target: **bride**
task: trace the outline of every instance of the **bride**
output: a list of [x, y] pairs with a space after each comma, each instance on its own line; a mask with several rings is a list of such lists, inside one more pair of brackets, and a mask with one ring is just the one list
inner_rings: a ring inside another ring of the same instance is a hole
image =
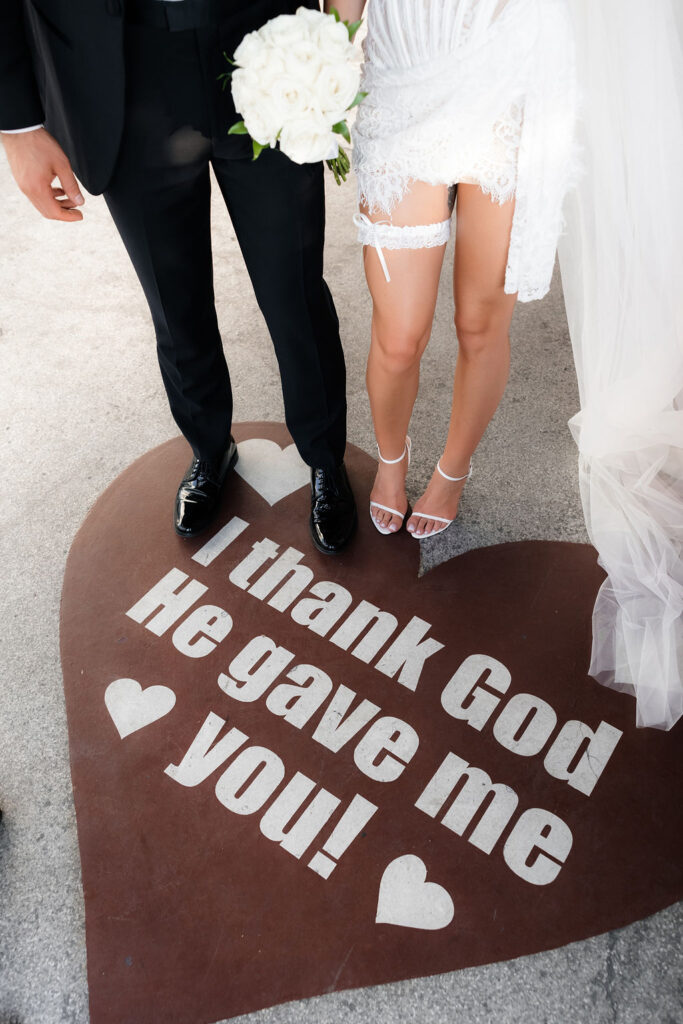
[[[354, 133], [354, 163], [360, 189], [359, 238], [365, 245], [365, 268], [373, 303], [372, 334], [367, 370], [367, 381], [380, 461], [369, 508], [374, 523], [382, 534], [396, 533], [403, 524], [408, 508], [405, 485], [411, 450], [408, 427], [418, 390], [420, 362], [430, 337], [445, 249], [454, 219], [456, 236], [453, 281], [458, 349], [451, 414], [445, 446], [429, 484], [408, 518], [407, 530], [418, 539], [444, 531], [455, 518], [462, 490], [472, 470], [472, 456], [503, 394], [509, 373], [509, 329], [515, 303], [542, 297], [549, 288], [561, 224], [561, 205], [575, 165], [573, 142], [575, 113], [572, 36], [564, 0], [369, 0], [363, 89], [369, 93], [359, 112]], [[357, 19], [366, 5], [360, 0], [336, 3], [342, 18]]]
[[[415, 538], [434, 536], [452, 523], [480, 440], [504, 392], [509, 366], [509, 327], [515, 302], [541, 298], [548, 290], [558, 242], [565, 300], [581, 396], [581, 411], [569, 422], [578, 446], [581, 490], [588, 531], [607, 575], [595, 602], [590, 674], [604, 684], [636, 695], [638, 725], [669, 729], [683, 714], [683, 248], [683, 7], [678, 0], [392, 0], [368, 0], [364, 80], [368, 96], [360, 107], [354, 133], [354, 163], [359, 182], [360, 210], [356, 217], [374, 309], [367, 381], [380, 459], [369, 511], [380, 533], [397, 533], [408, 511], [405, 484], [410, 458], [408, 427], [418, 390], [420, 361], [430, 336], [439, 280], [452, 222], [456, 230], [453, 281], [458, 349], [450, 421], [444, 446], [430, 482], [405, 524]], [[366, 6], [364, 0], [328, 0], [345, 19], [357, 20]]]

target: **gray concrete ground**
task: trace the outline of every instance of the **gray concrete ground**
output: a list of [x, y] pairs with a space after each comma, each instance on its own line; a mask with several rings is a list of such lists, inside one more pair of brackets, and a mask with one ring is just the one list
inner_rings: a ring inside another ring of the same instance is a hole
[[[0, 830], [0, 1024], [82, 1024], [88, 1020], [83, 906], [58, 647], [58, 611], [64, 564], [74, 533], [99, 494], [131, 461], [176, 432], [166, 406], [154, 354], [154, 342], [143, 297], [101, 199], [88, 198], [83, 225], [42, 222], [15, 189], [2, 156], [0, 182], [4, 196], [0, 248], [1, 453], [0, 522], [3, 583], [0, 592], [2, 679], [0, 694], [0, 802], [5, 814]], [[682, 1020], [680, 952], [683, 915], [679, 906], [617, 932], [544, 954], [424, 980], [331, 995], [243, 1017], [245, 1024], [363, 1024], [382, 1021], [427, 1024], [568, 1024], [576, 1021], [673, 1024]], [[576, 481], [576, 453], [565, 422], [577, 407], [576, 386], [558, 281], [546, 301], [519, 308], [514, 322], [512, 378], [506, 397], [476, 457], [475, 474], [465, 493], [459, 528], [423, 547], [425, 569], [467, 548], [525, 538], [586, 540]], [[218, 312], [235, 384], [235, 419], [283, 419], [276, 363], [246, 277], [227, 215], [216, 199], [214, 225]], [[339, 191], [330, 180], [327, 272], [341, 316], [349, 369], [350, 441], [373, 452], [371, 424], [363, 380], [368, 337], [369, 305], [350, 219], [355, 204], [352, 184]], [[435, 333], [425, 358], [421, 394], [413, 422], [412, 498], [425, 486], [445, 435], [455, 346], [448, 274], [444, 276]]]

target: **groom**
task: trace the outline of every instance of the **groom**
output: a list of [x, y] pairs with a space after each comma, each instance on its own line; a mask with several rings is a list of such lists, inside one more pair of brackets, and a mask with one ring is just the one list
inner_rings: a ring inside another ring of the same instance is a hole
[[[210, 225], [210, 167], [219, 183], [259, 304], [273, 340], [281, 374], [287, 424], [303, 459], [311, 468], [311, 534], [317, 549], [335, 554], [349, 542], [356, 525], [356, 508], [343, 461], [346, 436], [345, 366], [333, 301], [323, 277], [324, 209], [323, 165], [294, 165], [278, 151], [267, 150], [253, 163], [249, 139], [226, 134], [237, 118], [230, 92], [216, 80], [244, 35], [277, 14], [292, 13], [300, 5], [318, 8], [316, 0], [0, 0], [0, 133], [16, 183], [45, 217], [71, 222], [82, 219], [83, 200], [75, 174], [91, 193], [103, 195], [145, 292], [154, 323], [160, 367], [173, 417], [195, 453], [177, 492], [173, 521], [178, 535], [192, 538], [209, 524], [217, 508], [221, 488], [238, 455], [231, 433], [232, 394], [214, 303]], [[49, 187], [56, 176], [62, 188]]]

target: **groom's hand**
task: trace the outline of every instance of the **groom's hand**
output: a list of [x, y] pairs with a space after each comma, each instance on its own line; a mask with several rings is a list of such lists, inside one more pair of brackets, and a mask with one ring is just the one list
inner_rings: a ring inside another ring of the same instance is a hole
[[[66, 154], [54, 138], [43, 127], [29, 132], [14, 134], [2, 133], [0, 137], [3, 141], [11, 171], [20, 189], [45, 218], [69, 222], [82, 220], [82, 212], [73, 208], [83, 204], [84, 200]], [[55, 187], [52, 183], [57, 178], [61, 187]]]

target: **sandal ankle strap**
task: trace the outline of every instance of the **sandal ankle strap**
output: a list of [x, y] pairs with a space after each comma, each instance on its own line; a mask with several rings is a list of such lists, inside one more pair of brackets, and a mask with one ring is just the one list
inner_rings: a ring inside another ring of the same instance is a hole
[[411, 440], [409, 436], [406, 436], [406, 439], [403, 452], [399, 457], [393, 460], [387, 459], [383, 457], [378, 444], [377, 445], [377, 450], [379, 459], [383, 464], [394, 465], [403, 461], [407, 451], [409, 463], [410, 463], [411, 449]]
[[473, 464], [471, 460], [468, 473], [463, 476], [454, 477], [447, 474], [443, 471], [440, 465], [440, 459], [437, 465], [437, 470], [442, 477], [449, 481], [454, 482], [459, 482], [465, 480], [467, 480], [471, 477], [473, 469]]

